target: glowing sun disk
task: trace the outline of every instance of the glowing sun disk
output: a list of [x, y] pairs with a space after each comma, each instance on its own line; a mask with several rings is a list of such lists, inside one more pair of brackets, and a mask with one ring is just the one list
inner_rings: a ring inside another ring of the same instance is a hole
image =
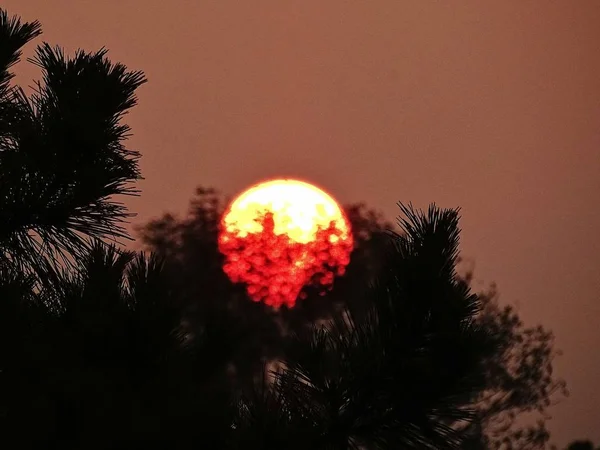
[[309, 284], [321, 286], [321, 293], [331, 288], [335, 276], [343, 274], [353, 247], [353, 242], [350, 227], [345, 215], [333, 198], [315, 186], [296, 180], [282, 179], [261, 183], [245, 191], [232, 202], [223, 217], [219, 237], [219, 249], [225, 257], [223, 269], [233, 282], [245, 284], [248, 295], [255, 301], [262, 301], [276, 307], [285, 304], [291, 308], [299, 296], [303, 298], [302, 289]]
[[227, 231], [234, 232], [243, 237], [250, 233], [257, 233], [263, 230], [263, 225], [257, 219], [269, 211], [273, 216], [275, 234], [285, 234], [291, 239], [297, 242], [304, 243], [314, 240], [317, 232], [320, 228], [327, 228], [332, 221], [343, 233], [342, 238], [346, 238], [349, 232], [345, 217], [333, 198], [318, 188], [310, 184], [295, 180], [272, 180], [250, 188], [238, 197], [231, 205], [224, 219]]

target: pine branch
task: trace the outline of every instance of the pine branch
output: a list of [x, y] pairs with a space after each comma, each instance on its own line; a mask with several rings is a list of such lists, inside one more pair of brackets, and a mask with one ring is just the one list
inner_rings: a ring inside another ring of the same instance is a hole
[[9, 87], [9, 82], [13, 78], [13, 74], [9, 72], [10, 68], [19, 61], [21, 54], [21, 48], [30, 41], [41, 34], [41, 25], [38, 21], [22, 23], [18, 16], [9, 17], [6, 10], [0, 8], [0, 96], [5, 95]]
[[13, 261], [38, 271], [45, 266], [45, 261], [59, 259], [67, 262], [88, 247], [86, 239], [128, 239], [123, 224], [132, 214], [113, 198], [119, 195], [138, 195], [131, 183], [141, 178], [138, 165], [139, 153], [126, 148], [123, 143], [131, 129], [120, 120], [137, 101], [134, 91], [146, 81], [141, 72], [127, 70], [123, 64], [109, 62], [105, 48], [95, 53], [77, 52], [73, 58], [66, 57], [61, 49], [44, 44], [38, 47], [36, 57], [31, 60], [42, 69], [43, 80], [30, 100], [21, 91], [15, 90], [0, 103], [0, 211], [2, 222], [0, 226], [0, 247], [4, 261]]

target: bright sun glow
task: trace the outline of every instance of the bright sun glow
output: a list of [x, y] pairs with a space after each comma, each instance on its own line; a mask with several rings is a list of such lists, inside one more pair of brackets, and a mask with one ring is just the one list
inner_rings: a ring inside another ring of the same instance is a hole
[[333, 198], [315, 186], [296, 180], [282, 179], [261, 183], [245, 191], [233, 201], [223, 216], [219, 239], [219, 249], [225, 256], [224, 270], [233, 282], [244, 283], [251, 298], [276, 307], [284, 304], [291, 308], [305, 286], [318, 285], [330, 290], [335, 275], [341, 275], [348, 263], [353, 244], [350, 226], [343, 212]]

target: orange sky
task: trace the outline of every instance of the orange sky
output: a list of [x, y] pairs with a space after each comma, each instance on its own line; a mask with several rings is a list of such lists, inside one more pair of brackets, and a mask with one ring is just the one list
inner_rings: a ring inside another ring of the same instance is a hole
[[[140, 223], [167, 210], [183, 212], [197, 185], [213, 186], [232, 194], [259, 180], [275, 176], [296, 176], [316, 183], [344, 202], [364, 200], [394, 218], [398, 199], [424, 207], [430, 202], [463, 208], [463, 255], [475, 258], [479, 278], [497, 282], [503, 299], [517, 304], [528, 324], [541, 323], [554, 330], [564, 355], [556, 361], [556, 370], [569, 381], [572, 396], [553, 410], [552, 440], [561, 445], [573, 438], [589, 437], [600, 443], [599, 347], [600, 245], [600, 1], [541, 2], [465, 0], [453, 3], [389, 0], [358, 2], [307, 0], [234, 2], [230, 0], [183, 1], [131, 0], [3, 0], [8, 12], [43, 22], [46, 41], [63, 45], [67, 50], [109, 48], [111, 58], [146, 72], [150, 82], [139, 91], [140, 104], [128, 119], [135, 133], [130, 145], [142, 151], [143, 197], [129, 202]], [[19, 65], [19, 82], [29, 85], [38, 72], [30, 65]]]

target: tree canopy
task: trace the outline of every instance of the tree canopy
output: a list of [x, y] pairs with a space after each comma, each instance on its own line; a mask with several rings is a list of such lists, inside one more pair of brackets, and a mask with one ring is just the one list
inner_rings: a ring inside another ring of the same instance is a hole
[[594, 450], [595, 448], [593, 442], [588, 440], [578, 440], [570, 443], [565, 450]]
[[45, 43], [38, 46], [31, 62], [40, 67], [43, 82], [37, 83], [35, 92], [28, 98], [21, 88], [9, 85], [13, 76], [10, 69], [20, 58], [22, 47], [42, 32], [39, 22], [23, 23], [16, 17], [9, 17], [6, 11], [0, 11], [0, 218], [1, 263], [36, 270], [44, 270], [55, 262], [68, 260], [67, 255], [77, 255], [89, 246], [85, 239], [124, 238], [123, 220], [130, 215], [124, 206], [111, 198], [117, 195], [136, 193], [131, 183], [140, 178], [137, 160], [140, 154], [124, 147], [123, 143], [130, 129], [121, 119], [136, 102], [135, 91], [146, 80], [141, 72], [127, 70], [124, 65], [110, 63], [105, 49], [92, 53], [80, 52], [68, 59], [61, 49]]
[[[229, 200], [214, 189], [199, 187], [186, 216], [181, 218], [167, 214], [140, 227], [138, 233], [148, 248], [168, 258], [167, 269], [175, 283], [180, 283], [193, 298], [199, 298], [205, 291], [215, 289], [214, 299], [203, 302], [203, 308], [223, 309], [228, 321], [238, 317], [248, 332], [240, 335], [239, 352], [232, 351], [231, 362], [240, 374], [251, 374], [261, 367], [260, 363], [252, 368], [252, 362], [276, 357], [281, 354], [287, 330], [297, 332], [335, 315], [346, 307], [360, 308], [363, 304], [363, 294], [370, 281], [381, 271], [387, 246], [386, 231], [395, 229], [382, 215], [362, 204], [346, 205], [345, 210], [352, 225], [356, 244], [346, 276], [336, 281], [333, 291], [323, 298], [308, 290], [308, 297], [291, 309], [283, 309], [279, 315], [272, 315], [268, 307], [247, 300], [242, 289], [231, 285], [221, 270], [221, 257], [216, 246], [219, 220]], [[553, 361], [558, 353], [554, 348], [554, 335], [540, 325], [530, 326], [524, 324], [515, 308], [509, 304], [501, 305], [496, 285], [479, 293], [480, 308], [474, 320], [488, 331], [494, 342], [494, 351], [485, 358], [485, 386], [471, 399], [478, 417], [463, 430], [473, 448], [526, 449], [546, 448], [551, 438], [546, 426], [549, 408], [567, 394], [565, 382], [553, 373]], [[460, 279], [469, 286], [475, 278], [472, 267], [458, 261]], [[192, 300], [192, 309], [199, 306]]]

